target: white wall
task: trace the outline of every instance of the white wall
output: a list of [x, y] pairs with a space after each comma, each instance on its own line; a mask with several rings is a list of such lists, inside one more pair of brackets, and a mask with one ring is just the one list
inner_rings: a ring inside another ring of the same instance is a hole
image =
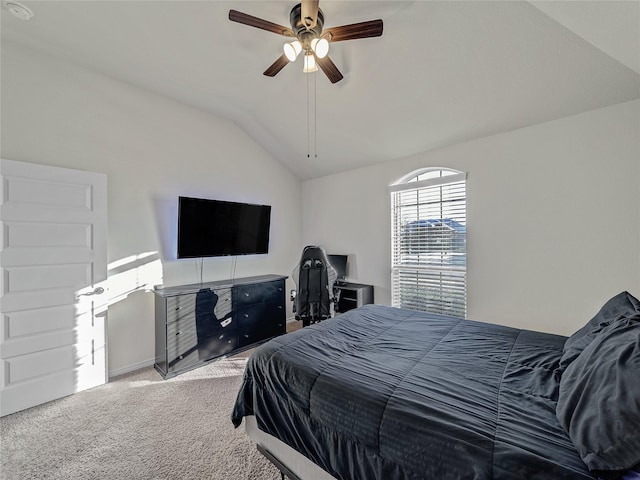
[[[289, 274], [304, 244], [323, 244], [330, 253], [352, 253], [351, 279], [376, 285], [376, 302], [390, 304], [390, 204], [387, 186], [409, 171], [423, 166], [443, 166], [468, 171], [468, 318], [566, 334], [579, 328], [607, 298], [625, 289], [640, 297], [640, 101], [635, 101], [308, 182], [301, 183], [235, 125], [227, 121], [73, 65], [3, 42], [2, 49], [2, 157], [107, 173], [109, 182], [109, 254], [112, 303], [109, 312], [109, 371], [119, 373], [150, 362], [154, 356], [153, 297], [147, 289], [156, 282], [171, 285], [194, 282], [200, 279], [195, 260], [174, 260], [176, 199], [179, 194], [272, 204], [271, 254], [238, 258], [236, 277], [267, 273]], [[204, 280], [228, 278], [231, 274], [231, 258], [205, 260]]]
[[322, 244], [332, 253], [350, 253], [355, 263], [351, 271], [352, 280], [375, 284], [376, 303], [390, 304], [390, 198], [387, 186], [414, 169], [433, 166], [450, 167], [468, 172], [468, 318], [563, 334], [571, 334], [591, 317], [607, 299], [625, 289], [640, 297], [640, 101], [634, 101], [425, 153], [370, 167], [303, 182], [303, 243]]
[[[154, 356], [154, 323], [153, 294], [147, 290], [155, 284], [173, 285], [200, 281], [196, 260], [175, 260], [175, 234], [178, 194], [272, 205], [270, 254], [238, 257], [235, 277], [274, 273], [288, 275], [298, 258], [301, 241], [301, 203], [300, 182], [233, 123], [82, 68], [3, 41], [2, 50], [2, 141], [0, 154], [3, 158], [107, 173], [108, 179], [108, 248], [111, 304], [108, 318], [109, 370], [113, 374], [151, 363]], [[231, 277], [232, 258], [225, 257], [204, 260], [204, 281]]]

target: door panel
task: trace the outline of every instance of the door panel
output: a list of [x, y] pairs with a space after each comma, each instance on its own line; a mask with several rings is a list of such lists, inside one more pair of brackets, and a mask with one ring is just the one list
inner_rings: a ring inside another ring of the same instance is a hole
[[[21, 336], [27, 337], [34, 334], [46, 332], [59, 329], [69, 329], [73, 327], [73, 314], [74, 310], [73, 306], [69, 305], [43, 309], [29, 310], [18, 312], [11, 312], [3, 315], [4, 321], [3, 327], [5, 331], [4, 339], [9, 340], [19, 340]], [[43, 316], [47, 316], [47, 322], [43, 324], [41, 320]]]
[[[8, 205], [12, 202], [19, 205], [31, 204], [40, 206], [47, 205], [54, 207], [73, 208], [78, 210], [91, 211], [92, 203], [91, 185], [86, 183], [77, 184], [72, 181], [67, 183], [64, 178], [64, 172], [59, 172], [49, 177], [34, 178], [14, 176], [11, 180], [11, 187], [8, 192], [7, 201]], [[56, 167], [44, 167], [49, 169]]]
[[5, 268], [6, 293], [10, 293], [28, 291], [36, 291], [46, 289], [80, 287], [91, 283], [91, 264], [48, 265], [17, 267], [11, 267]]
[[28, 224], [16, 223], [7, 225], [7, 247], [70, 247], [83, 247], [90, 248], [91, 233], [90, 229], [90, 225], [82, 224], [50, 224], [46, 223], [40, 224]]
[[0, 415], [4, 415], [105, 383], [107, 376], [105, 324], [108, 294], [95, 288], [100, 286], [106, 290], [106, 176], [102, 174], [5, 160], [0, 160], [0, 172], [2, 179], [0, 186], [0, 217], [2, 248], [0, 252], [0, 294], [2, 302], [0, 308]]

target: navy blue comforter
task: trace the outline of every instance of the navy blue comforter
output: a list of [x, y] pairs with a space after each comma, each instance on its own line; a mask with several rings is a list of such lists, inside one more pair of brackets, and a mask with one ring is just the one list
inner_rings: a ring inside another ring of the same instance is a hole
[[593, 479], [554, 414], [559, 391], [556, 371], [566, 337], [376, 305], [370, 305], [275, 339], [258, 348], [250, 357], [231, 419], [237, 427], [245, 415], [255, 415], [259, 429], [277, 437], [341, 480], [439, 479]]

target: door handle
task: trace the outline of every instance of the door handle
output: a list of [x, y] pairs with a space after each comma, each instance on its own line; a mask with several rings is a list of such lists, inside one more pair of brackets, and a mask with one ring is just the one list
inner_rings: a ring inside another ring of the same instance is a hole
[[104, 289], [103, 287], [97, 287], [91, 292], [86, 293], [77, 295], [80, 296], [88, 296], [99, 295], [103, 294], [105, 290]]

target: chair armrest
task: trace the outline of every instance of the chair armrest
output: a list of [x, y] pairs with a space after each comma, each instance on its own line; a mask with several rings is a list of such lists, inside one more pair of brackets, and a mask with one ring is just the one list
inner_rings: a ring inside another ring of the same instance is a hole
[[293, 303], [293, 313], [296, 313], [296, 304], [295, 300], [297, 296], [297, 291], [294, 289], [293, 288], [290, 292], [290, 301], [294, 302]]

